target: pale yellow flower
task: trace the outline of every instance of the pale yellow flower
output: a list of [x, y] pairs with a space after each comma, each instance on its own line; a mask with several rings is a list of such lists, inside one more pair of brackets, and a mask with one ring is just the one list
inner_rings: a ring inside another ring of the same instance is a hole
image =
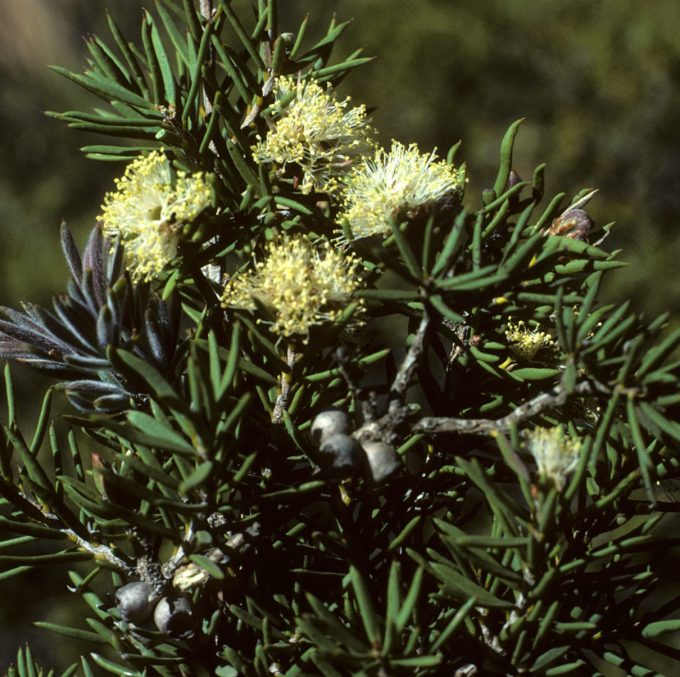
[[582, 447], [581, 441], [572, 439], [566, 434], [562, 425], [551, 428], [539, 427], [526, 433], [527, 445], [536, 462], [539, 477], [551, 480], [559, 492], [564, 488], [567, 477], [577, 466], [581, 455]]
[[552, 337], [545, 332], [534, 329], [528, 329], [523, 320], [516, 323], [509, 322], [505, 334], [506, 338], [510, 344], [510, 348], [515, 355], [524, 360], [534, 360], [540, 350], [554, 348], [556, 344]]
[[112, 240], [119, 236], [124, 243], [128, 267], [135, 281], [148, 281], [157, 277], [166, 265], [176, 256], [182, 226], [194, 220], [212, 202], [212, 191], [203, 173], [190, 174], [173, 169], [167, 156], [162, 151], [155, 151], [138, 158], [128, 165], [123, 176], [115, 180], [116, 190], [106, 195], [98, 221], [104, 234]]
[[302, 173], [299, 189], [305, 194], [313, 191], [332, 192], [338, 187], [337, 177], [346, 172], [357, 159], [373, 149], [375, 133], [370, 126], [365, 106], [350, 107], [350, 98], [340, 101], [336, 99], [330, 85], [325, 89], [313, 81], [299, 81], [293, 78], [281, 76], [275, 80], [274, 91], [277, 101], [273, 109], [279, 116], [269, 133], [253, 147], [253, 156], [257, 163], [275, 163], [284, 168], [289, 162], [300, 166]]
[[410, 212], [450, 198], [463, 189], [465, 182], [464, 170], [453, 167], [443, 160], [438, 160], [435, 152], [422, 154], [415, 143], [407, 147], [394, 140], [389, 152], [379, 148], [372, 159], [365, 160], [351, 170], [345, 179], [342, 201], [342, 210], [338, 217], [339, 222], [347, 221], [354, 236], [387, 235], [391, 232], [391, 222], [398, 214]]
[[326, 241], [319, 245], [312, 244], [306, 237], [300, 235], [284, 238], [269, 245], [264, 259], [256, 263], [253, 272], [238, 273], [228, 281], [222, 299], [223, 306], [256, 310], [255, 300], [267, 307], [275, 317], [271, 330], [282, 336], [307, 335], [311, 326], [338, 318], [360, 284], [358, 272], [359, 261], [354, 255], [346, 254]]

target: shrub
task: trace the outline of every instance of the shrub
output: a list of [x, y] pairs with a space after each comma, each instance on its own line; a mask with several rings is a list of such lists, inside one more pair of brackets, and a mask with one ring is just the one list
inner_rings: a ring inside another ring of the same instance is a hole
[[[633, 674], [649, 674], [659, 655], [675, 659], [678, 651], [657, 638], [680, 627], [674, 598], [660, 604], [654, 595], [667, 584], [655, 567], [675, 540], [658, 529], [663, 517], [679, 508], [659, 487], [678, 475], [678, 330], [665, 334], [665, 315], [649, 323], [623, 306], [597, 304], [602, 277], [623, 264], [602, 246], [610, 227], [597, 228], [585, 210], [595, 191], [544, 199], [544, 165], [527, 182], [512, 170], [513, 145], [521, 120], [511, 125], [502, 141], [497, 178], [478, 200], [465, 194], [466, 174], [455, 144], [445, 157], [397, 142], [380, 149], [367, 109], [336, 93], [347, 73], [368, 60], [356, 53], [335, 62], [330, 53], [347, 24], [333, 21], [322, 37], [278, 32], [275, 0], [257, 0], [250, 25], [227, 2], [162, 0], [144, 17], [140, 45], [129, 44], [112, 21], [110, 44], [93, 37], [86, 73], [59, 72], [104, 100], [107, 108], [53, 114], [73, 127], [111, 136], [111, 145], [86, 146], [88, 157], [127, 163], [81, 256], [66, 226], [61, 241], [72, 280], [50, 310], [26, 303], [0, 321], [0, 355], [51, 374], [70, 405], [66, 436], [51, 415], [51, 388], [30, 436], [18, 427], [9, 370], [5, 370], [9, 414], [0, 445], [1, 528], [16, 537], [2, 542], [3, 580], [34, 567], [79, 562], [67, 576], [90, 610], [86, 628], [40, 623], [44, 628], [98, 647], [64, 673], [199, 675], [594, 674], [607, 663]], [[19, 653], [17, 674], [38, 670], [28, 649]]]

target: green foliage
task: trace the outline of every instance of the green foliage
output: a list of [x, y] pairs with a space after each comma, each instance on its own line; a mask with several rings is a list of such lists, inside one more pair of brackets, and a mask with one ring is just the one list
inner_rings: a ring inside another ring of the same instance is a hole
[[[72, 127], [113, 137], [109, 144], [82, 148], [93, 159], [130, 161], [147, 150], [161, 149], [173, 167], [123, 196], [140, 209], [112, 243], [95, 228], [81, 258], [67, 229], [61, 240], [72, 280], [51, 311], [26, 303], [23, 312], [3, 309], [0, 355], [52, 373], [77, 412], [53, 421], [50, 389], [30, 437], [17, 424], [10, 370], [5, 371], [8, 418], [0, 434], [0, 527], [15, 536], [0, 543], [1, 580], [42, 565], [83, 562], [69, 579], [90, 610], [83, 628], [42, 621], [40, 627], [93, 645], [94, 651], [66, 673], [226, 675], [373, 674], [594, 674], [607, 662], [633, 674], [647, 674], [648, 651], [676, 661], [678, 651], [658, 638], [677, 629], [677, 598], [655, 608], [651, 601], [663, 582], [656, 565], [677, 539], [665, 536], [658, 524], [679, 505], [657, 487], [678, 477], [678, 331], [665, 333], [666, 315], [648, 323], [626, 307], [597, 303], [603, 276], [622, 265], [586, 212], [594, 191], [544, 200], [544, 165], [525, 182], [513, 171], [513, 149], [521, 120], [511, 125], [501, 143], [496, 181], [477, 201], [464, 195], [452, 148], [446, 192], [428, 195], [428, 163], [417, 178], [368, 164], [391, 179], [378, 184], [376, 210], [397, 192], [400, 206], [387, 215], [390, 231], [354, 239], [351, 224], [338, 222], [355, 158], [350, 153], [348, 103], [333, 109], [333, 87], [367, 59], [355, 53], [335, 62], [331, 53], [347, 24], [334, 21], [320, 37], [278, 32], [275, 0], [257, 0], [250, 24], [226, 1], [199, 3], [158, 0], [155, 15], [144, 13], [139, 43], [129, 42], [110, 19], [111, 43], [93, 37], [86, 73], [57, 70], [107, 103], [93, 112], [52, 113]], [[256, 162], [253, 146], [290, 122], [295, 102], [308, 102], [302, 81], [330, 87], [316, 95], [326, 114], [301, 122], [293, 139], [304, 149], [298, 158]], [[190, 219], [159, 215], [169, 185], [191, 175], [209, 177], [213, 202]], [[162, 273], [143, 283], [130, 274], [130, 257], [146, 254], [130, 242], [148, 236], [148, 251], [163, 246]], [[280, 314], [304, 310], [316, 303], [306, 332], [277, 330]], [[346, 428], [310, 435], [320, 412], [346, 411]], [[281, 267], [267, 272], [281, 288], [283, 303], [257, 276], [267, 258], [277, 256]], [[36, 673], [29, 650], [18, 653], [17, 675]], [[320, 193], [312, 180], [320, 166], [334, 177]], [[291, 261], [299, 241], [317, 253]], [[359, 289], [341, 286], [356, 267]], [[406, 198], [397, 191], [408, 182], [416, 186]], [[244, 281], [229, 297], [224, 284]], [[324, 274], [332, 291], [317, 291]]]

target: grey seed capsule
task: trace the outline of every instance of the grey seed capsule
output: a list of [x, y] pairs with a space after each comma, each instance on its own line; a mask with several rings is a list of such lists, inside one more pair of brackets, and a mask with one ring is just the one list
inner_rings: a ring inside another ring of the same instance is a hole
[[185, 597], [180, 597], [174, 598], [162, 597], [158, 603], [154, 611], [154, 621], [159, 631], [165, 634], [177, 637], [185, 637], [189, 636], [193, 633], [195, 625], [192, 606], [190, 600]]
[[365, 453], [370, 477], [377, 484], [386, 480], [398, 471], [401, 467], [401, 462], [395, 450], [391, 445], [378, 441], [365, 441], [361, 445]]
[[346, 479], [354, 475], [361, 463], [361, 448], [355, 439], [345, 434], [336, 434], [326, 438], [319, 449], [318, 462], [324, 472], [333, 479]]
[[310, 432], [312, 439], [317, 446], [321, 446], [331, 435], [342, 434], [348, 435], [352, 429], [352, 423], [350, 418], [347, 413], [339, 409], [329, 409], [318, 414], [313, 420]]
[[126, 584], [115, 591], [116, 606], [120, 612], [123, 619], [132, 622], [139, 622], [143, 621], [150, 616], [158, 597], [158, 596], [148, 584], [141, 581], [137, 581]]

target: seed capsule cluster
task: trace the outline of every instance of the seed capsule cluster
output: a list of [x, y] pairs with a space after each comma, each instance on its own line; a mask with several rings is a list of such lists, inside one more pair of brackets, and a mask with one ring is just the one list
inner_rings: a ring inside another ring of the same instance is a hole
[[136, 623], [144, 622], [153, 615], [154, 623], [160, 632], [173, 637], [188, 637], [193, 633], [195, 624], [192, 605], [190, 599], [184, 596], [174, 597], [164, 596], [160, 597], [150, 585], [142, 581], [135, 581], [122, 586], [116, 590], [115, 595], [116, 605], [123, 619], [129, 622]]
[[329, 409], [318, 414], [313, 420], [310, 431], [311, 438], [318, 449], [316, 458], [321, 469], [329, 478], [339, 480], [349, 479], [362, 470], [367, 479], [376, 484], [380, 484], [390, 478], [401, 468], [401, 462], [393, 446], [384, 442], [365, 438], [356, 434], [360, 431], [354, 431], [351, 419], [347, 413], [338, 409]]

